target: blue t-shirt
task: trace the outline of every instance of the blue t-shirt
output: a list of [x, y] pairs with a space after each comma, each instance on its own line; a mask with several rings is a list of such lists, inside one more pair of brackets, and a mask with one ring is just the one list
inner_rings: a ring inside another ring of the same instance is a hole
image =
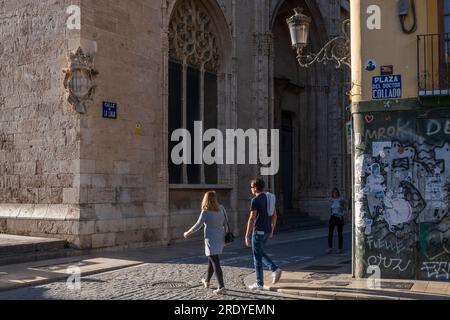
[[272, 231], [271, 220], [268, 213], [267, 208], [267, 196], [263, 193], [258, 196], [252, 199], [251, 204], [251, 211], [256, 211], [256, 218], [254, 226], [254, 230], [269, 233]]

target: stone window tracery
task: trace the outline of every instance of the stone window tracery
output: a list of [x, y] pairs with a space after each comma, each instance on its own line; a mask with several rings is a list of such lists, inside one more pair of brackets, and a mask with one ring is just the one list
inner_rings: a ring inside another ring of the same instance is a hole
[[219, 49], [217, 43], [217, 39], [213, 30], [212, 19], [203, 7], [196, 0], [183, 0], [177, 7], [172, 17], [169, 29], [170, 58], [178, 61], [185, 62], [190, 65], [199, 67], [212, 72], [217, 73], [219, 66]]
[[[194, 121], [202, 121], [204, 130], [217, 127], [218, 81], [217, 76], [220, 65], [220, 59], [218, 42], [212, 18], [199, 0], [180, 0], [174, 10], [169, 26], [169, 158], [169, 184], [216, 184], [218, 179], [217, 165], [191, 164], [174, 165], [171, 160], [171, 150], [179, 143], [171, 141], [172, 131], [179, 129], [187, 129], [194, 138]], [[190, 150], [192, 155], [194, 150]]]

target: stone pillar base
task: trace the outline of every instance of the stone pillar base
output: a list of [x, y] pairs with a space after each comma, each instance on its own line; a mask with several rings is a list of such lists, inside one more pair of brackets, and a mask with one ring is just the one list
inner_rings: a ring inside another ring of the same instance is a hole
[[[106, 207], [110, 209], [108, 216], [97, 215], [102, 211], [90, 206], [86, 207], [74, 205], [40, 205], [0, 204], [0, 233], [26, 236], [64, 239], [73, 247], [79, 249], [97, 249], [104, 248], [137, 246], [141, 244], [161, 243], [163, 235], [162, 228], [162, 217], [156, 216], [145, 216], [144, 210], [137, 210], [124, 211], [109, 205]], [[119, 218], [113, 213], [121, 213]], [[85, 213], [90, 212], [90, 217]]]

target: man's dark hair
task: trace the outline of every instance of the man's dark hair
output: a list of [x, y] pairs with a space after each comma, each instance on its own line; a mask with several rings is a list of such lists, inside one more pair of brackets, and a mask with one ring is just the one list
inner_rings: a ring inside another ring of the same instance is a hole
[[265, 182], [261, 178], [257, 178], [251, 181], [252, 186], [256, 187], [257, 191], [261, 192], [264, 191], [265, 186]]

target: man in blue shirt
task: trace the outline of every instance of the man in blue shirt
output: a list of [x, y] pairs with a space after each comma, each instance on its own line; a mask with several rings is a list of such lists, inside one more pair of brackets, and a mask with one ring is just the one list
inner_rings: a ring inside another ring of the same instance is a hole
[[277, 220], [277, 215], [274, 203], [275, 199], [274, 195], [264, 193], [265, 184], [262, 179], [256, 179], [251, 181], [251, 188], [252, 194], [256, 197], [251, 200], [251, 210], [246, 233], [245, 240], [247, 247], [252, 247], [254, 258], [254, 262], [256, 273], [256, 283], [250, 286], [249, 289], [254, 290], [260, 290], [264, 289], [263, 263], [272, 271], [273, 284], [276, 284], [281, 278], [282, 271], [267, 255], [264, 251], [264, 246], [270, 237], [272, 239]]

